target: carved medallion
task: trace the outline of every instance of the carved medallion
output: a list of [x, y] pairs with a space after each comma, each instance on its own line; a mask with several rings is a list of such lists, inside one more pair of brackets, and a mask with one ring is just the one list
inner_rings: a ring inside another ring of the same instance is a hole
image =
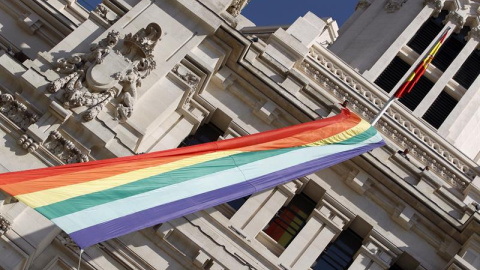
[[63, 99], [66, 108], [85, 106], [89, 107], [82, 117], [87, 121], [93, 120], [105, 106], [109, 102], [114, 98], [118, 98], [118, 104], [116, 108], [116, 118], [124, 122], [132, 115], [138, 89], [141, 85], [141, 80], [148, 76], [156, 66], [153, 56], [155, 46], [161, 35], [161, 28], [154, 22], [132, 35], [131, 33], [126, 35], [121, 46], [117, 46], [120, 34], [113, 30], [98, 44], [91, 45], [90, 53], [78, 54], [66, 59], [62, 58], [57, 61], [57, 72], [69, 75], [56, 80], [49, 85], [49, 92], [55, 92], [64, 89]]

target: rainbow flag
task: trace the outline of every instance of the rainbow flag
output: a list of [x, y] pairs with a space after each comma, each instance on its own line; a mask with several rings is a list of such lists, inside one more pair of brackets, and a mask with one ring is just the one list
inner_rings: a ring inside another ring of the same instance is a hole
[[280, 129], [232, 139], [188, 147], [127, 157], [17, 172], [0, 174], [0, 188], [39, 212], [61, 228], [82, 248], [135, 231], [264, 190], [344, 161], [385, 144], [382, 138], [370, 124], [344, 109], [340, 115], [329, 118]]

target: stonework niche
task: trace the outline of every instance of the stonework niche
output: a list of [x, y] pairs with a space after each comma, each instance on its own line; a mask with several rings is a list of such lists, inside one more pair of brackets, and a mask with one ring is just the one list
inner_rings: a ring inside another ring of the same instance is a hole
[[126, 121], [133, 113], [138, 90], [141, 85], [141, 80], [147, 77], [156, 66], [153, 55], [153, 51], [162, 33], [160, 26], [154, 22], [134, 34], [128, 33], [123, 39], [122, 45], [118, 44], [120, 40], [120, 33], [112, 30], [99, 44], [92, 44], [90, 52], [75, 54], [68, 58], [62, 58], [57, 61], [56, 72], [67, 75], [50, 83], [48, 90], [52, 93], [63, 90], [62, 100], [64, 107], [69, 108], [85, 106], [89, 108], [83, 113], [83, 120], [88, 121], [94, 119], [111, 100], [116, 98], [115, 118], [122, 122]]

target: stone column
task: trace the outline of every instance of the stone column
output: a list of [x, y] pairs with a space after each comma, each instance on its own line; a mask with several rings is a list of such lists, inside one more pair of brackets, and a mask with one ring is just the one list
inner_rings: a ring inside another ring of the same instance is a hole
[[401, 252], [391, 245], [383, 244], [384, 240], [376, 237], [370, 234], [364, 241], [364, 243], [356, 254], [353, 262], [349, 269], [356, 269], [354, 270], [367, 269], [372, 270], [389, 269], [393, 261], [397, 256]]
[[231, 219], [232, 227], [237, 231], [249, 239], [254, 239], [257, 234], [265, 227], [272, 218], [285, 203], [288, 199], [293, 197], [295, 193], [291, 188], [286, 185], [276, 187], [272, 190], [268, 190], [260, 193], [253, 196], [235, 213]]
[[314, 210], [305, 226], [298, 234], [284, 251], [279, 258], [279, 261], [283, 268], [290, 269], [308, 269], [315, 261], [325, 248], [332, 240], [336, 236], [342, 231], [344, 226], [349, 220], [346, 216], [328, 202], [322, 201], [318, 207]]
[[471, 30], [468, 36], [468, 40], [465, 46], [441, 76], [432, 88], [421, 102], [414, 111], [413, 114], [418, 117], [422, 117], [438, 96], [443, 90], [447, 84], [453, 77], [458, 71], [464, 62], [477, 47], [479, 43], [479, 37], [480, 37], [478, 27]]
[[390, 62], [397, 54], [408, 42], [416, 33], [426, 20], [428, 20], [431, 16], [435, 16], [439, 14], [443, 6], [444, 1], [440, 0], [427, 0], [424, 7], [411, 23], [405, 29], [383, 54], [370, 69], [365, 71], [362, 75], [367, 79], [373, 81], [380, 75]]

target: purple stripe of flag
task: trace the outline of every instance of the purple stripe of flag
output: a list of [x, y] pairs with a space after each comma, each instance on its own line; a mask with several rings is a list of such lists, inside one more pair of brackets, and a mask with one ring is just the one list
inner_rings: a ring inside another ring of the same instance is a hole
[[[116, 237], [135, 231], [139, 230], [189, 214], [233, 200], [280, 185], [293, 179], [304, 176], [334, 165], [371, 150], [377, 147], [382, 147], [385, 143], [383, 141], [314, 160], [243, 182], [201, 194], [180, 200], [155, 207], [141, 211], [83, 229], [70, 234], [73, 240], [82, 248]], [[128, 228], [124, 224], [129, 224]]]

